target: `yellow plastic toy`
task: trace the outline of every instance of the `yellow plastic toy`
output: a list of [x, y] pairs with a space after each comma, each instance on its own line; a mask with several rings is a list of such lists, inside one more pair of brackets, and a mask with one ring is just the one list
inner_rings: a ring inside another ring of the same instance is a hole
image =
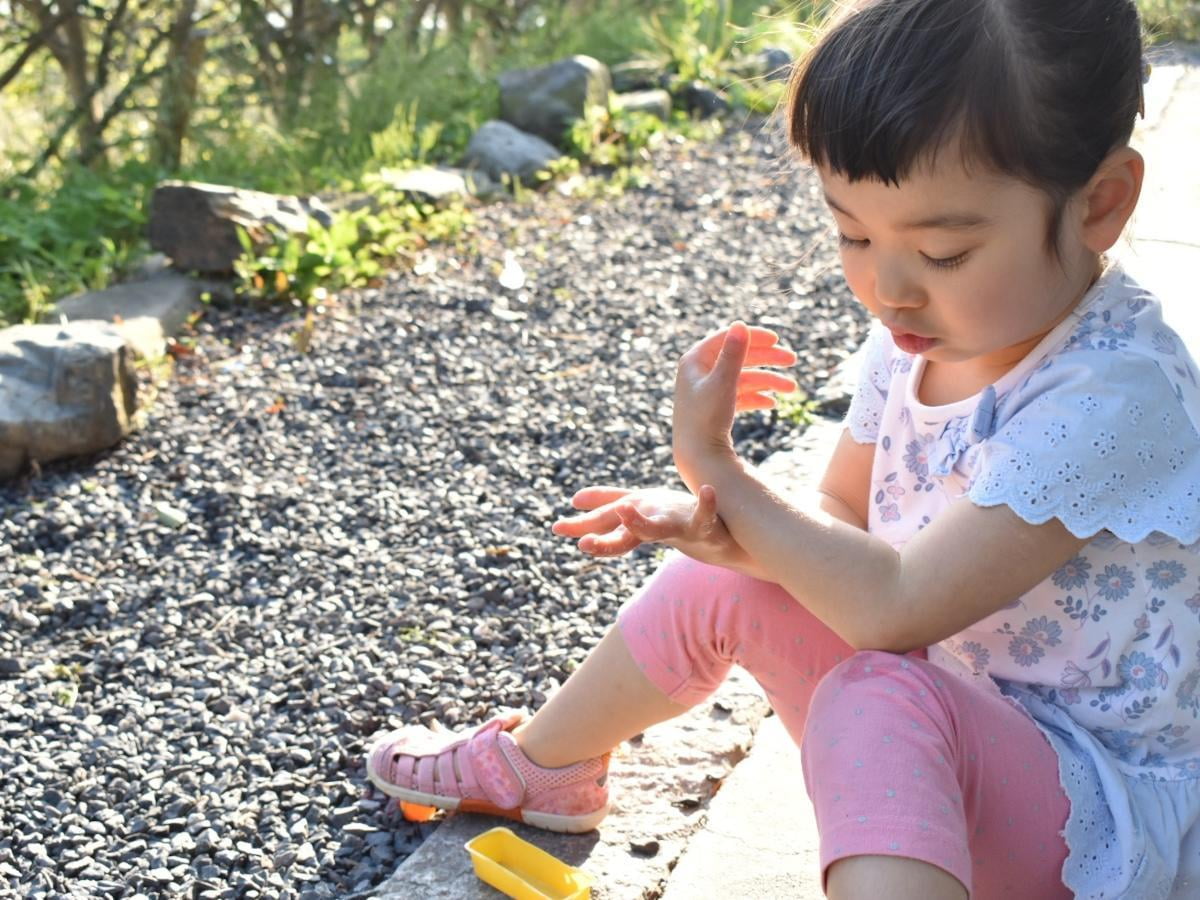
[[541, 849], [522, 839], [507, 827], [495, 827], [467, 841], [465, 847], [472, 858], [476, 875], [483, 881], [515, 900], [590, 900], [594, 877], [583, 870], [570, 866]]

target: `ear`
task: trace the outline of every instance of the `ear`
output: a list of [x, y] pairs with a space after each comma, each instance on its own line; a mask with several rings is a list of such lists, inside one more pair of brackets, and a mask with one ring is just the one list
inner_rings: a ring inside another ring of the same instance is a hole
[[1118, 240], [1138, 201], [1144, 177], [1144, 160], [1139, 152], [1130, 147], [1122, 147], [1107, 156], [1082, 192], [1082, 212], [1081, 231], [1085, 245], [1093, 252], [1099, 254], [1109, 250]]

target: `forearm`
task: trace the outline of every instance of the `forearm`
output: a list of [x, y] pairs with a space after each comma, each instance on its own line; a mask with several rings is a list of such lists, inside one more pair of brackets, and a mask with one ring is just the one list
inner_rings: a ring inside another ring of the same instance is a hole
[[[819, 520], [823, 515], [837, 520], [862, 531], [866, 530], [866, 525], [850, 507], [838, 497], [815, 488], [801, 496], [799, 510]], [[750, 554], [744, 551], [744, 558], [726, 567], [732, 570], [761, 580], [779, 583], [777, 578], [762, 565]]]
[[741, 460], [734, 458], [709, 461], [691, 474], [715, 488], [719, 514], [736, 542], [743, 547], [753, 547], [754, 576], [780, 585], [854, 648], [909, 650], [896, 642], [905, 616], [899, 590], [901, 569], [899, 555], [889, 544], [866, 533], [855, 515], [838, 499], [823, 494], [818, 503], [801, 507], [782, 498]]

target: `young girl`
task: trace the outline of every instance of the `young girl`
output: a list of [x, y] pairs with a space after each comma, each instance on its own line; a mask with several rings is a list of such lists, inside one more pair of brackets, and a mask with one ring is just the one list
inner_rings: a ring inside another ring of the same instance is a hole
[[843, 435], [811, 505], [776, 495], [733, 452], [729, 430], [736, 411], [766, 407], [793, 382], [769, 368], [795, 362], [771, 332], [736, 323], [698, 342], [678, 363], [672, 449], [687, 492], [588, 487], [572, 500], [583, 513], [553, 526], [591, 555], [618, 555], [651, 540], [678, 549], [621, 612], [616, 625], [556, 695], [532, 718], [506, 714], [458, 738], [405, 729], [382, 736], [369, 752], [368, 775], [385, 793], [422, 804], [498, 813], [558, 831], [594, 828], [607, 811], [607, 752], [620, 741], [703, 700], [736, 662], [757, 677], [798, 745], [819, 828], [825, 885], [831, 897], [1200, 897], [1200, 414], [1196, 368], [1154, 299], [1105, 257], [1134, 209], [1143, 177], [1142, 157], [1127, 145], [1142, 97], [1142, 44], [1134, 0], [867, 0], [841, 13], [794, 77], [787, 105], [791, 142], [816, 168], [841, 235], [843, 265], [851, 290], [877, 320]]

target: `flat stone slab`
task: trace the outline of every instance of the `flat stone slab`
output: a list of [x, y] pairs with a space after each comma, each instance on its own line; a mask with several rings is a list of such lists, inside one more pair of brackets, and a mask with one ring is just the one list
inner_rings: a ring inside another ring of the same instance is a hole
[[819, 858], [819, 836], [802, 774], [800, 750], [774, 715], [761, 724], [749, 756], [739, 764], [713, 800], [704, 827], [693, 836], [686, 851], [669, 878], [662, 900], [775, 900], [785, 897], [797, 900], [820, 900], [823, 896]]
[[760, 688], [743, 670], [736, 669], [711, 698], [682, 716], [647, 730], [640, 740], [629, 741], [614, 753], [610, 774], [613, 808], [598, 830], [580, 835], [555, 834], [498, 818], [471, 815], [451, 816], [372, 895], [383, 900], [491, 900], [502, 895], [477, 879], [463, 844], [473, 837], [500, 824], [557, 857], [597, 876], [592, 896], [598, 900], [633, 900], [657, 894], [694, 833], [703, 825], [713, 793], [746, 752], [768, 707]]
[[164, 271], [144, 280], [119, 284], [106, 289], [72, 296], [58, 301], [47, 318], [53, 322], [65, 317], [69, 321], [98, 320], [113, 324], [126, 338], [137, 355], [147, 359], [162, 356], [166, 337], [178, 333], [191, 314], [200, 308], [200, 297], [205, 289], [205, 283], [176, 272]]

